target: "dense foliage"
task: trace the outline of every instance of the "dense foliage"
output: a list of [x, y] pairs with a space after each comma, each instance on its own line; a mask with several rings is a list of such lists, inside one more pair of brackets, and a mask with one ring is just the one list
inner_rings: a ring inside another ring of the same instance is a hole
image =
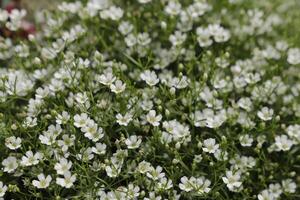
[[[172, 199], [228, 199], [291, 200], [300, 199], [300, 192], [297, 186], [300, 181], [300, 38], [299, 1], [287, 0], [181, 0], [91, 0], [62, 2], [55, 10], [38, 11], [35, 17], [39, 31], [27, 39], [13, 38], [0, 38], [0, 164], [0, 198], [7, 199], [140, 199], [149, 200]], [[25, 10], [14, 10], [10, 13], [0, 10], [0, 24], [13, 32], [17, 32], [26, 14]]]

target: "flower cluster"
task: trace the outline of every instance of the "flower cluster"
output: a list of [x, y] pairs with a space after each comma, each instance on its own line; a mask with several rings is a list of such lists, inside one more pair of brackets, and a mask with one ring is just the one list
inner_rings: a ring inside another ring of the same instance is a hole
[[[300, 107], [300, 48], [298, 15], [300, 6], [299, 1], [287, 0], [283, 1], [235, 0], [214, 1], [204, 0], [89, 0], [81, 1], [69, 0], [58, 5], [56, 10], [37, 11], [36, 16], [38, 31], [26, 39], [6, 38], [0, 37], [0, 155], [0, 199], [73, 199], [126, 200], [139, 199], [148, 200], [177, 199], [256, 199], [260, 200], [299, 199]], [[11, 31], [17, 31], [26, 12], [22, 10], [13, 10], [9, 13], [0, 9], [0, 24]]]

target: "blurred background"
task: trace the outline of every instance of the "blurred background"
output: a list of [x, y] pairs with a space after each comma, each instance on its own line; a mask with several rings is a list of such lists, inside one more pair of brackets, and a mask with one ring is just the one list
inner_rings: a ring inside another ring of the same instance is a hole
[[[256, 8], [264, 7], [264, 12], [275, 12], [281, 16], [284, 21], [284, 25], [282, 28], [282, 39], [286, 39], [287, 42], [295, 43], [295, 41], [300, 42], [300, 11], [300, 0], [263, 0], [259, 1], [243, 0], [223, 0], [221, 1], [235, 2], [239, 2], [242, 4], [254, 4]], [[31, 30], [25, 32], [32, 33], [32, 29], [36, 29], [36, 22], [39, 21], [37, 13], [45, 9], [50, 9], [54, 10], [58, 4], [64, 1], [74, 2], [75, 1], [80, 1], [84, 2], [93, 0], [0, 0], [0, 7], [9, 11], [15, 8], [20, 9], [27, 9], [26, 22], [26, 26], [30, 23], [30, 27], [24, 27]], [[138, 0], [115, 0], [115, 2], [130, 3]], [[208, 0], [215, 3], [221, 0]], [[193, 0], [179, 0], [180, 2], [191, 1]], [[0, 32], [2, 32], [1, 27], [0, 28]], [[165, 0], [163, 1], [169, 1]]]
[[7, 8], [9, 9], [15, 7], [21, 8], [25, 8], [26, 9], [28, 13], [28, 17], [31, 18], [34, 16], [34, 12], [45, 8], [54, 8], [57, 3], [62, 1], [56, 0], [0, 0], [0, 4], [1, 8]]

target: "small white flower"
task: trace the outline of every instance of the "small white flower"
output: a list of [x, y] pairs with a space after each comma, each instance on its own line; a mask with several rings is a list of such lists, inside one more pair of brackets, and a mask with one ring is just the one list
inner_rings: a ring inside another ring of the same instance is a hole
[[287, 55], [288, 53], [288, 57], [287, 59], [288, 63], [293, 64], [291, 65], [295, 65], [300, 64], [300, 49], [298, 48], [291, 48], [290, 50], [289, 48]]
[[133, 135], [131, 136], [125, 140], [125, 144], [126, 144], [128, 149], [134, 149], [139, 148], [140, 145], [142, 141], [140, 138], [135, 135]]
[[146, 161], [141, 161], [143, 162], [140, 162], [137, 168], [137, 171], [142, 174], [144, 174], [152, 170], [153, 167], [152, 167], [150, 163]]
[[145, 46], [149, 44], [151, 41], [151, 39], [148, 33], [144, 32], [145, 33], [139, 33], [137, 36], [137, 40], [138, 44], [142, 45], [140, 46]]
[[63, 111], [62, 114], [58, 114], [56, 118], [56, 123], [62, 125], [60, 124], [65, 124], [69, 121], [70, 117], [69, 113], [65, 111]]
[[44, 134], [39, 136], [39, 138], [42, 144], [51, 145], [55, 143], [56, 141], [56, 139], [58, 135], [56, 135], [52, 132], [47, 131], [45, 132], [44, 133]]
[[270, 109], [266, 107], [263, 107], [259, 112], [258, 110], [257, 116], [264, 121], [268, 121], [271, 120], [274, 113], [273, 109]]
[[290, 150], [293, 145], [293, 141], [289, 139], [286, 135], [282, 135], [280, 136], [276, 136], [275, 139], [275, 143], [276, 147], [280, 150], [279, 151], [283, 150], [281, 151], [286, 151]]
[[98, 81], [104, 85], [110, 86], [116, 79], [116, 77], [110, 72], [106, 72], [108, 73], [103, 74], [98, 77]]
[[5, 10], [1, 9], [0, 12], [0, 21], [2, 22], [6, 22], [9, 16], [9, 13]]
[[250, 147], [251, 146], [253, 142], [253, 138], [251, 137], [247, 134], [245, 135], [240, 136], [239, 140], [242, 146], [246, 147]]
[[63, 175], [68, 171], [69, 171], [72, 166], [72, 162], [67, 160], [68, 159], [62, 158], [61, 158], [58, 163], [55, 164], [54, 168], [57, 172], [57, 174]]
[[173, 46], [178, 46], [182, 44], [183, 44], [187, 37], [187, 35], [179, 31], [175, 31], [175, 33], [169, 36], [169, 41], [171, 42]]
[[88, 115], [86, 113], [82, 113], [81, 115], [76, 114], [74, 117], [74, 126], [78, 128], [81, 128], [86, 126], [88, 121]]
[[258, 200], [275, 200], [275, 198], [273, 194], [267, 190], [263, 190], [259, 195], [258, 193]]
[[85, 149], [84, 148], [80, 150], [80, 153], [76, 155], [76, 158], [79, 160], [85, 161], [85, 162], [93, 159], [94, 158], [94, 154], [93, 153], [92, 148], [89, 147]]
[[4, 166], [4, 170], [2, 171], [9, 173], [11, 173], [15, 171], [18, 167], [18, 163], [16, 157], [10, 156], [8, 157], [2, 161], [2, 165]]
[[222, 177], [223, 182], [225, 183], [230, 191], [234, 191], [240, 187], [241, 187], [242, 183], [241, 180], [240, 182], [241, 177], [239, 172], [234, 173], [231, 171], [226, 171], [226, 177]]
[[242, 98], [237, 102], [238, 106], [244, 109], [249, 112], [252, 110], [252, 103], [250, 98], [246, 97], [247, 98]]
[[3, 197], [5, 194], [8, 188], [6, 185], [5, 186], [1, 180], [0, 182], [0, 197]]
[[27, 151], [23, 157], [22, 155], [22, 159], [20, 163], [20, 164], [24, 166], [28, 166], [37, 165], [39, 162], [43, 157], [43, 155], [42, 154], [38, 152], [34, 154], [33, 153], [32, 151]]
[[96, 124], [93, 120], [89, 120], [86, 126], [81, 128], [81, 131], [85, 133], [84, 136], [93, 141], [93, 142], [97, 142], [99, 140], [104, 136], [103, 131], [103, 129]]
[[153, 86], [157, 84], [159, 81], [159, 80], [155, 72], [153, 71], [147, 70], [143, 72], [143, 74], [142, 72], [140, 76], [142, 80], [146, 82], [149, 86]]
[[119, 112], [116, 116], [117, 122], [119, 125], [127, 126], [132, 120], [132, 115], [130, 113], [126, 113], [123, 117]]
[[162, 168], [163, 169], [161, 166], [157, 166], [155, 170], [155, 168], [150, 169], [152, 170], [146, 173], [147, 177], [148, 177], [155, 181], [160, 179], [164, 177], [165, 177], [165, 173], [162, 172]]
[[75, 135], [71, 135], [71, 136], [65, 134], [62, 136], [62, 140], [57, 140], [58, 147], [59, 146], [60, 146], [64, 152], [68, 150], [69, 147], [74, 145], [75, 137]]
[[115, 83], [111, 84], [110, 87], [111, 91], [117, 94], [121, 93], [122, 92], [126, 89], [126, 83], [122, 84], [124, 83], [120, 80], [116, 80]]
[[23, 127], [35, 127], [37, 124], [37, 118], [27, 117], [26, 118], [23, 123]]
[[107, 9], [100, 12], [100, 17], [103, 19], [109, 19], [117, 21], [117, 20], [121, 19], [124, 13], [124, 12], [120, 7], [112, 6]]
[[203, 177], [196, 178], [194, 177], [189, 178], [189, 179], [185, 176], [180, 179], [181, 181], [180, 185], [179, 183], [179, 188], [184, 191], [186, 192], [190, 192], [192, 191], [197, 193], [201, 195], [201, 194], [208, 193], [211, 189], [209, 187], [211, 183], [208, 179], [206, 179]]
[[65, 172], [64, 177], [65, 178], [56, 178], [56, 183], [61, 186], [66, 188], [70, 188], [74, 185], [73, 184], [76, 180], [76, 175], [71, 175], [71, 173], [72, 172], [69, 171]]
[[137, 44], [137, 37], [133, 34], [131, 33], [129, 34], [124, 38], [125, 42], [128, 47], [132, 47]]
[[219, 144], [216, 144], [216, 143], [215, 139], [211, 138], [204, 140], [202, 150], [205, 152], [211, 153], [215, 153], [218, 149], [219, 148]]
[[273, 195], [275, 198], [279, 198], [283, 191], [281, 185], [278, 183], [273, 183], [275, 184], [270, 184], [269, 186], [269, 190]]
[[14, 150], [15, 150], [21, 147], [21, 143], [22, 141], [20, 137], [11, 136], [11, 137], [6, 138], [5, 140], [5, 144], [9, 149]]
[[284, 192], [291, 193], [295, 193], [296, 191], [297, 186], [295, 182], [294, 183], [292, 179], [285, 179], [287, 180], [282, 180], [282, 187]]
[[101, 155], [101, 154], [105, 154], [106, 150], [106, 144], [98, 143], [96, 143], [94, 148], [93, 146], [92, 149], [93, 153]]
[[154, 126], [159, 126], [160, 122], [162, 118], [162, 115], [161, 114], [157, 115], [156, 116], [156, 111], [154, 110], [150, 110], [148, 114], [147, 113], [146, 118], [147, 122]]
[[54, 59], [57, 55], [56, 50], [50, 47], [48, 48], [42, 48], [41, 53], [42, 57], [48, 60], [50, 60]]
[[165, 8], [165, 12], [170, 15], [173, 16], [178, 15], [180, 13], [181, 9], [181, 4], [176, 1], [172, 0], [171, 1], [170, 0]]
[[300, 142], [300, 125], [296, 124], [297, 125], [289, 125], [286, 130], [286, 132], [290, 137], [291, 138], [295, 139], [296, 141]]
[[118, 29], [123, 35], [127, 35], [132, 32], [132, 31], [134, 28], [134, 26], [130, 23], [128, 21], [125, 21], [121, 22], [118, 28]]
[[49, 174], [46, 178], [45, 175], [42, 173], [38, 175], [38, 180], [33, 180], [32, 182], [33, 186], [38, 187], [36, 188], [42, 189], [47, 188], [52, 180], [51, 176]]

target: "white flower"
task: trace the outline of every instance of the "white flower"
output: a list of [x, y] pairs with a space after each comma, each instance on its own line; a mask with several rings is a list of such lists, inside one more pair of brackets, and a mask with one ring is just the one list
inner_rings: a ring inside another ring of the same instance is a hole
[[117, 177], [119, 174], [121, 170], [121, 169], [114, 166], [106, 166], [105, 168], [107, 175], [107, 176], [112, 177]]
[[267, 190], [263, 190], [259, 195], [258, 193], [258, 200], [275, 200], [275, 198], [273, 194]]
[[157, 115], [156, 116], [156, 111], [154, 110], [150, 110], [148, 114], [147, 113], [146, 118], [147, 122], [154, 126], [159, 126], [160, 122], [162, 118], [162, 115], [161, 114]]
[[0, 21], [2, 22], [6, 22], [9, 16], [9, 14], [6, 10], [2, 10], [1, 8], [0, 13]]
[[70, 117], [69, 113], [65, 111], [63, 111], [62, 114], [58, 114], [56, 118], [56, 123], [62, 125], [60, 124], [65, 124], [69, 121]]
[[246, 147], [250, 147], [251, 146], [253, 142], [253, 138], [251, 137], [247, 134], [245, 135], [243, 135], [239, 137], [239, 140], [242, 146]]
[[204, 140], [202, 150], [205, 152], [211, 153], [215, 153], [218, 149], [219, 148], [219, 144], [216, 144], [216, 143], [215, 139], [211, 138]]
[[15, 150], [21, 147], [21, 143], [22, 141], [20, 137], [11, 136], [11, 137], [6, 138], [5, 140], [5, 144], [9, 149], [14, 150]]
[[279, 151], [283, 150], [281, 151], [286, 151], [290, 150], [293, 145], [293, 141], [289, 139], [286, 135], [282, 135], [280, 136], [276, 136], [275, 139], [275, 143], [276, 147], [280, 150]]
[[108, 73], [103, 74], [98, 77], [98, 81], [104, 85], [110, 86], [116, 79], [116, 77], [110, 72], [106, 72]]
[[32, 182], [33, 186], [38, 187], [36, 188], [42, 189], [47, 188], [52, 180], [51, 176], [49, 174], [46, 178], [45, 175], [42, 173], [38, 175], [38, 180], [33, 180]]
[[157, 166], [155, 170], [155, 168], [153, 168], [148, 172], [146, 173], [147, 177], [151, 178], [151, 179], [156, 181], [157, 180], [161, 179], [161, 178], [165, 177], [165, 173], [162, 173], [162, 169], [164, 169], [160, 166]]
[[279, 198], [283, 191], [280, 184], [278, 183], [273, 183], [275, 184], [270, 184], [269, 187], [269, 191], [272, 193], [275, 198]]
[[104, 19], [108, 19], [108, 18], [113, 20], [117, 20], [121, 19], [124, 13], [124, 12], [120, 7], [112, 6], [110, 7], [106, 10], [101, 11], [100, 13], [100, 17]]
[[44, 134], [39, 136], [39, 138], [42, 144], [51, 145], [55, 143], [56, 141], [56, 137], [59, 135], [56, 135], [52, 132], [47, 131], [45, 132], [44, 133]]
[[131, 33], [129, 34], [124, 38], [125, 42], [128, 47], [131, 47], [137, 44], [137, 37], [133, 34]]
[[210, 117], [207, 117], [206, 122], [206, 127], [213, 128], [217, 128], [221, 126], [226, 120], [227, 119], [226, 114], [227, 113], [223, 110], [217, 114], [214, 115]]
[[135, 149], [139, 147], [142, 141], [140, 138], [135, 135], [133, 135], [131, 136], [125, 140], [125, 144], [126, 144], [128, 149]]
[[1, 180], [0, 182], [0, 197], [3, 197], [5, 194], [8, 188], [6, 185], [5, 186]]
[[90, 102], [88, 97], [86, 93], [86, 92], [82, 93], [78, 93], [76, 94], [74, 99], [75, 99], [78, 104], [78, 106], [82, 106], [88, 108], [90, 107]]
[[50, 60], [54, 59], [57, 55], [56, 50], [50, 47], [48, 48], [42, 48], [41, 53], [42, 57], [48, 60]]
[[142, 174], [144, 174], [152, 170], [153, 167], [152, 167], [150, 163], [146, 161], [141, 161], [143, 162], [140, 162], [137, 168], [137, 171]]
[[153, 86], [157, 84], [159, 81], [159, 80], [155, 72], [153, 71], [147, 70], [143, 72], [143, 74], [142, 72], [140, 76], [142, 80], [146, 82], [149, 86]]
[[197, 193], [200, 194], [208, 193], [211, 189], [209, 187], [211, 183], [208, 179], [206, 179], [203, 177], [196, 178], [194, 177], [189, 178], [189, 179], [185, 176], [180, 179], [181, 181], [180, 185], [179, 183], [179, 188], [184, 191], [186, 192], [190, 192], [192, 191]]
[[78, 128], [81, 128], [86, 126], [88, 122], [88, 115], [86, 113], [82, 113], [81, 115], [76, 114], [74, 117], [74, 126]]
[[151, 39], [148, 33], [144, 32], [145, 33], [139, 33], [137, 36], [137, 43], [141, 45], [141, 46], [145, 46], [149, 44], [151, 41]]
[[85, 149], [84, 148], [80, 150], [80, 153], [76, 155], [76, 157], [78, 160], [82, 160], [86, 162], [87, 161], [92, 160], [94, 157], [94, 155], [91, 147], [89, 147]]
[[124, 91], [126, 87], [126, 83], [122, 84], [124, 83], [120, 80], [116, 80], [115, 83], [111, 84], [110, 87], [111, 91], [117, 94], [118, 94]]
[[252, 107], [252, 103], [250, 98], [246, 97], [244, 98], [239, 99], [238, 103], [237, 101], [238, 106], [244, 109], [249, 112], [251, 111]]
[[240, 182], [241, 177], [239, 172], [234, 173], [231, 171], [226, 171], [226, 177], [222, 177], [223, 182], [225, 183], [230, 191], [234, 191], [240, 187], [241, 187], [242, 183], [241, 180]]
[[162, 200], [162, 197], [160, 196], [156, 196], [155, 192], [149, 192], [149, 196], [148, 197], [144, 197], [144, 199], [142, 200]]
[[4, 166], [4, 170], [2, 171], [9, 173], [11, 173], [15, 171], [18, 167], [18, 163], [16, 157], [10, 156], [8, 157], [2, 161], [2, 165]]
[[117, 122], [119, 125], [127, 126], [132, 120], [132, 114], [128, 113], [126, 113], [123, 117], [119, 112], [116, 116]]
[[291, 65], [296, 65], [300, 63], [300, 49], [298, 48], [291, 48], [290, 50], [289, 48], [287, 55], [288, 53], [288, 57], [287, 59], [288, 63], [293, 64]]
[[162, 177], [164, 178], [159, 179], [156, 186], [154, 187], [159, 190], [163, 190], [165, 191], [171, 189], [173, 186], [172, 180], [166, 178], [166, 177]]
[[182, 44], [186, 40], [187, 36], [187, 35], [179, 31], [175, 31], [175, 33], [169, 36], [169, 40], [172, 44], [174, 46], [178, 46]]
[[37, 165], [39, 162], [43, 157], [43, 155], [42, 154], [38, 152], [34, 154], [33, 153], [32, 151], [27, 151], [23, 157], [22, 155], [22, 159], [20, 163], [20, 164], [24, 166], [28, 166]]
[[197, 36], [197, 40], [201, 48], [202, 47], [207, 47], [211, 45], [212, 45], [213, 41], [214, 40], [210, 39], [211, 35], [208, 29], [202, 28], [203, 27], [198, 27], [196, 30]]
[[65, 172], [64, 177], [65, 178], [56, 178], [56, 183], [61, 186], [66, 188], [70, 188], [74, 185], [73, 184], [76, 180], [76, 175], [71, 175], [71, 173], [72, 172], [69, 171]]
[[99, 154], [105, 154], [106, 150], [106, 144], [98, 143], [96, 143], [94, 148], [93, 146], [92, 149], [93, 153], [101, 155]]
[[273, 109], [270, 109], [266, 107], [263, 107], [259, 112], [258, 110], [257, 116], [264, 121], [268, 121], [271, 120], [274, 113]]
[[282, 180], [282, 187], [284, 192], [291, 193], [295, 193], [296, 191], [297, 186], [295, 182], [294, 183], [292, 179], [285, 179], [287, 180]]
[[104, 136], [103, 131], [103, 129], [96, 124], [93, 120], [89, 120], [86, 126], [81, 128], [81, 131], [85, 133], [84, 136], [93, 141], [93, 142], [97, 142], [99, 140]]
[[299, 142], [300, 142], [300, 125], [296, 124], [297, 125], [289, 125], [286, 130], [286, 133], [292, 138]]
[[54, 168], [57, 172], [57, 174], [63, 175], [68, 171], [69, 171], [72, 166], [72, 162], [67, 160], [68, 159], [62, 158], [61, 158], [58, 163], [55, 164]]
[[71, 136], [65, 134], [62, 136], [62, 140], [57, 140], [57, 142], [58, 146], [62, 147], [62, 151], [64, 151], [64, 152], [68, 150], [69, 147], [74, 145], [75, 137], [75, 135], [71, 135]]
[[170, 1], [169, 1], [167, 6], [165, 8], [165, 12], [170, 15], [178, 15], [180, 13], [181, 9], [181, 4], [176, 1], [172, 0]]
[[35, 127], [37, 124], [37, 118], [27, 117], [26, 117], [25, 121], [23, 123], [23, 127]]
[[118, 28], [118, 29], [123, 35], [127, 35], [132, 32], [132, 31], [134, 28], [134, 26], [130, 23], [128, 21], [125, 21], [121, 22]]

